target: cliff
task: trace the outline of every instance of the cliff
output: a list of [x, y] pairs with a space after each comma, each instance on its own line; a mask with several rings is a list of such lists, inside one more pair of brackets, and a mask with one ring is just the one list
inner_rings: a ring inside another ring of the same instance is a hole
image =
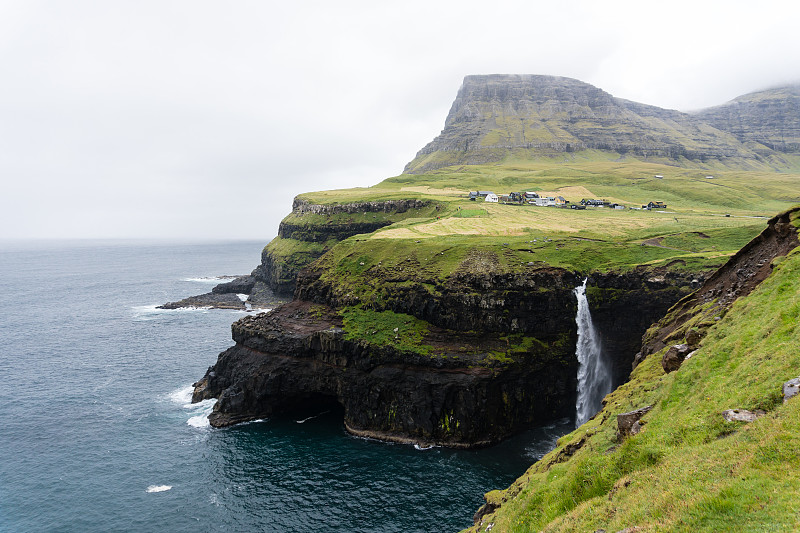
[[[776, 361], [762, 347], [756, 356], [739, 349], [784, 330], [792, 342], [797, 315], [791, 293], [797, 294], [796, 210], [771, 219], [761, 236], [766, 216], [800, 201], [800, 182], [795, 174], [773, 171], [788, 164], [791, 149], [781, 151], [685, 114], [621, 100], [577, 80], [536, 76], [480, 76], [466, 78], [443, 133], [423, 150], [403, 174], [369, 188], [307, 193], [298, 197], [252, 275], [233, 284], [239, 288], [252, 283], [251, 298], [274, 291], [295, 298], [269, 313], [245, 317], [232, 326], [234, 343], [195, 385], [194, 399], [219, 398], [209, 421], [219, 427], [300, 409], [341, 409], [345, 426], [352, 434], [427, 446], [476, 447], [490, 444], [534, 424], [573, 413], [576, 393], [576, 300], [572, 289], [588, 277], [588, 302], [604, 345], [613, 362], [615, 384], [626, 383], [605, 399], [603, 412], [560, 443], [558, 448], [507, 490], [490, 492], [475, 524], [482, 531], [571, 528], [573, 512], [579, 530], [594, 530], [648, 514], [623, 514], [603, 503], [630, 493], [649, 503], [658, 495], [639, 488], [662, 474], [658, 469], [687, 437], [693, 444], [721, 441], [739, 430], [718, 419], [722, 408], [778, 411], [773, 379], [800, 361], [776, 340]], [[607, 198], [620, 209], [565, 209], [469, 201], [470, 189], [501, 192], [530, 191], [579, 207], [582, 198]], [[770, 282], [772, 270], [783, 275], [755, 307], [765, 318], [765, 330], [757, 317], [738, 315], [734, 301]], [[706, 386], [700, 381], [725, 365], [731, 371], [719, 378], [725, 386]], [[640, 209], [650, 200], [665, 200], [670, 209]], [[751, 375], [737, 362], [727, 364], [730, 353], [758, 370]], [[617, 436], [616, 414], [633, 424]], [[783, 303], [787, 312], [767, 306], [768, 297]], [[601, 514], [580, 515], [582, 507], [601, 509]], [[735, 345], [722, 343], [726, 335], [737, 338]], [[688, 399], [688, 416], [679, 407]], [[673, 467], [668, 476], [684, 475]]]
[[[654, 351], [640, 362], [629, 381], [605, 398], [603, 410], [573, 433], [560, 439], [557, 446], [508, 488], [486, 493], [486, 504], [476, 513], [474, 531], [645, 531], [656, 530], [733, 531], [795, 530], [798, 524], [795, 504], [800, 496], [795, 466], [800, 401], [792, 397], [800, 380], [800, 358], [796, 349], [800, 336], [796, 323], [800, 306], [800, 255], [797, 235], [800, 218], [800, 206], [774, 217], [763, 232], [705, 281], [698, 290], [680, 301], [643, 339]], [[689, 347], [677, 361], [671, 356], [684, 344]], [[674, 347], [663, 343], [684, 343]]]
[[[575, 400], [577, 361], [574, 356], [577, 336], [575, 287], [582, 279], [578, 273], [554, 268], [535, 269], [523, 274], [488, 272], [475, 266], [476, 257], [472, 254], [432, 293], [416, 282], [413, 268], [385, 283], [380, 301], [367, 301], [365, 294], [327, 283], [320, 270], [305, 269], [299, 277], [294, 301], [266, 314], [243, 318], [232, 326], [235, 346], [227, 350], [196, 385], [195, 401], [213, 397], [219, 399], [210, 418], [212, 425], [221, 426], [265, 417], [304, 406], [342, 405], [346, 428], [354, 434], [423, 445], [470, 447], [488, 445], [537, 423], [573, 414]], [[602, 334], [614, 361], [617, 384], [625, 380], [645, 329], [688, 291], [694, 275], [642, 268], [625, 274], [592, 273], [592, 304], [603, 311]]]
[[278, 236], [263, 249], [260, 265], [253, 271], [252, 276], [280, 296], [291, 296], [294, 290], [296, 278], [301, 269], [315, 260], [337, 243], [349, 237], [374, 231], [410, 217], [428, 216], [437, 207], [435, 202], [412, 198], [391, 199], [327, 204], [316, 204], [297, 196], [293, 202], [292, 211], [279, 225]]
[[[710, 113], [689, 114], [619, 99], [589, 84], [565, 77], [529, 75], [482, 75], [465, 77], [439, 136], [419, 151], [405, 169], [404, 173], [421, 174], [446, 166], [482, 164], [577, 154], [589, 151], [599, 151], [646, 160], [677, 163], [690, 161], [696, 164], [735, 166], [741, 168], [757, 168], [761, 166], [786, 166], [787, 162], [771, 146], [791, 146], [795, 123], [800, 119], [795, 99], [776, 99], [768, 113], [760, 113], [757, 106], [750, 106], [744, 101], [732, 111], [726, 108]], [[758, 119], [765, 116], [774, 119], [756, 129]], [[748, 118], [746, 127], [741, 127], [744, 117]]]

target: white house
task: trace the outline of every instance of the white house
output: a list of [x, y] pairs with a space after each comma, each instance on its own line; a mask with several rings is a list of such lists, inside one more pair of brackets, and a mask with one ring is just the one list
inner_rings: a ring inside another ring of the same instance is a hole
[[498, 196], [494, 193], [488, 193], [485, 198], [485, 202], [492, 202], [497, 203], [499, 200]]
[[541, 197], [535, 199], [535, 205], [538, 206], [552, 206], [556, 205], [555, 200], [555, 198], [551, 197]]

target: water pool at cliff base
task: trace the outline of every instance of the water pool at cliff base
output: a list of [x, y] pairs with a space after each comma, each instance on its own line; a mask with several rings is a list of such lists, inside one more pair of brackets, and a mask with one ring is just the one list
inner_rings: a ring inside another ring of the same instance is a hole
[[224, 429], [211, 429], [204, 420], [211, 403], [189, 404], [190, 385], [216, 360], [218, 353], [232, 344], [229, 325], [245, 312], [201, 309], [167, 311], [155, 309], [158, 304], [211, 290], [218, 275], [248, 273], [257, 263], [263, 242], [193, 244], [128, 242], [0, 243], [0, 328], [2, 395], [0, 454], [0, 531], [323, 531], [374, 532], [455, 531], [469, 526], [485, 491], [506, 487], [572, 427], [571, 419], [535, 429], [489, 449], [464, 451], [385, 443], [348, 436], [337, 410], [266, 420]]

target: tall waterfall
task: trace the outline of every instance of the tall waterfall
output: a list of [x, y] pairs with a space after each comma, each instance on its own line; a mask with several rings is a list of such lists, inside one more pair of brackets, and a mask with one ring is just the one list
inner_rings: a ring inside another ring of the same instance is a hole
[[610, 366], [603, 353], [599, 336], [595, 329], [589, 309], [586, 293], [587, 277], [582, 284], [574, 289], [577, 300], [578, 308], [576, 318], [578, 329], [578, 338], [576, 350], [576, 355], [579, 362], [576, 409], [576, 427], [582, 425], [601, 409], [602, 398], [612, 390], [612, 378]]

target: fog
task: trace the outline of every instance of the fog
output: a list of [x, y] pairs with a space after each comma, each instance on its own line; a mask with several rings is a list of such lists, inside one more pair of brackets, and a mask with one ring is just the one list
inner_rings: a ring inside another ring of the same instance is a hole
[[800, 41], [793, 37], [800, 6], [790, 2], [674, 2], [647, 7], [642, 1], [572, 2], [565, 6], [501, 1], [489, 2], [269, 2], [157, 1], [118, 2], [74, 1], [0, 1], [0, 180], [0, 239], [66, 238], [268, 239], [276, 234], [278, 221], [290, 211], [293, 196], [306, 191], [371, 185], [402, 172], [404, 165], [443, 128], [446, 114], [465, 75], [499, 73], [560, 75], [581, 79], [619, 97], [668, 108], [690, 110], [721, 104], [739, 95], [779, 84], [800, 81]]

